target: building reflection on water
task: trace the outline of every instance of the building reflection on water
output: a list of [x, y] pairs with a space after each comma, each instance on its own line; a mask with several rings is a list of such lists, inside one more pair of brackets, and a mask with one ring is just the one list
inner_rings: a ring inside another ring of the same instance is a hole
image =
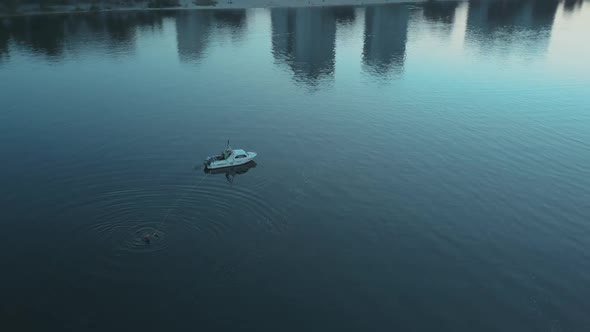
[[222, 28], [227, 28], [231, 29], [235, 33], [242, 33], [246, 26], [247, 20], [247, 14], [245, 9], [232, 9], [228, 10], [219, 10], [213, 11], [213, 16], [217, 25]]
[[293, 72], [296, 80], [313, 86], [326, 79], [333, 77], [335, 65], [336, 17], [333, 8], [325, 7], [326, 8], [317, 7], [313, 8], [271, 9], [272, 41], [272, 53], [277, 62], [287, 64]]
[[582, 5], [584, 1], [585, 0], [564, 0], [564, 10], [570, 12], [580, 8]]
[[371, 73], [379, 75], [383, 75], [387, 74], [391, 71], [402, 74], [405, 60], [409, 17], [409, 8], [405, 5], [387, 5], [385, 6], [371, 6], [366, 8], [365, 13], [365, 24], [363, 54], [363, 61], [365, 68]]
[[177, 45], [179, 57], [181, 62], [194, 62], [199, 60], [204, 54], [208, 44], [213, 22], [212, 12], [208, 11], [186, 11], [178, 13], [175, 21], [176, 25]]
[[98, 13], [86, 15], [46, 15], [23, 17], [18, 17], [2, 20], [0, 27], [0, 54], [9, 52], [9, 41], [16, 45], [24, 47], [37, 55], [43, 55], [55, 60], [59, 60], [67, 49], [67, 53], [76, 53], [80, 51], [105, 52], [109, 55], [114, 56], [134, 51], [137, 31], [145, 26], [154, 29], [161, 29], [164, 18], [172, 14], [147, 11], [139, 11], [135, 12], [106, 13]]
[[[378, 76], [401, 75], [406, 64], [408, 39], [412, 39], [412, 24], [420, 25], [426, 22], [437, 29], [450, 32], [457, 19], [456, 14], [460, 2], [428, 2], [412, 6], [399, 4], [359, 7], [275, 8], [268, 10], [271, 29], [271, 51], [275, 63], [291, 72], [295, 81], [310, 86], [333, 80], [336, 68], [336, 50], [337, 38], [359, 38], [357, 43], [344, 43], [349, 47], [360, 47], [362, 69], [370, 74]], [[181, 63], [197, 62], [204, 57], [212, 39], [224, 35], [230, 35], [232, 40], [247, 38], [248, 10], [230, 10], [163, 11], [145, 11], [75, 15], [55, 15], [8, 18], [0, 19], [0, 62], [10, 59], [11, 47], [23, 48], [57, 62], [67, 54], [95, 52], [112, 56], [132, 54], [137, 47], [138, 31], [145, 28], [162, 32], [167, 18], [175, 31], [178, 56]], [[466, 12], [464, 24], [466, 45], [485, 51], [509, 50], [514, 47], [520, 47], [519, 51], [542, 55], [548, 47], [552, 25], [560, 2], [556, 0], [479, 0], [461, 5]], [[563, 11], [570, 12], [580, 9], [584, 2], [577, 0], [563, 0]], [[347, 33], [339, 37], [337, 32], [340, 26], [354, 27], [354, 34]], [[526, 47], [522, 48], [524, 38]]]
[[453, 24], [455, 20], [455, 16], [456, 10], [460, 3], [461, 2], [443, 1], [445, 2], [430, 1], [426, 1], [422, 6], [423, 12], [423, 16], [428, 20], [432, 22], [440, 23]]
[[338, 6], [340, 7], [333, 7], [333, 9], [332, 10], [338, 24], [351, 25], [352, 23], [353, 25], [356, 20], [356, 12], [354, 7], [342, 6]]
[[559, 4], [559, 0], [481, 0], [470, 3], [468, 11], [466, 39], [473, 44], [477, 44], [488, 51], [492, 48], [499, 49], [509, 52], [514, 47], [510, 45], [516, 44], [521, 45], [526, 42], [526, 49], [520, 47], [518, 51], [533, 54], [542, 54], [549, 45], [550, 33]]
[[541, 28], [550, 28], [553, 22], [559, 4], [558, 0], [482, 0], [469, 3], [468, 24], [471, 27], [475, 27], [479, 28], [484, 32], [490, 34], [505, 27], [509, 27], [517, 29], [522, 28], [532, 30], [537, 30]]
[[5, 58], [7, 58], [9, 53], [9, 44], [10, 36], [8, 32], [8, 20], [0, 20], [0, 62]]
[[211, 10], [179, 11], [175, 17], [177, 43], [179, 58], [181, 62], [197, 62], [205, 55], [211, 36], [218, 32], [228, 31], [231, 35], [233, 39], [240, 39], [244, 32], [247, 24], [247, 14], [245, 9], [215, 11]]

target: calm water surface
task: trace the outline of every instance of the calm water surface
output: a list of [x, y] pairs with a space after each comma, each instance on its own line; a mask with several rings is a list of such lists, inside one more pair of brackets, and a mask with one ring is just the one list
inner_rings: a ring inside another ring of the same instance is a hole
[[[590, 2], [517, 0], [513, 1], [358, 7], [82, 14], [0, 19], [0, 230], [0, 321], [5, 331], [588, 331], [590, 327], [590, 88]], [[216, 174], [204, 174], [201, 159], [221, 150], [229, 138], [233, 146], [258, 152], [257, 164]]]

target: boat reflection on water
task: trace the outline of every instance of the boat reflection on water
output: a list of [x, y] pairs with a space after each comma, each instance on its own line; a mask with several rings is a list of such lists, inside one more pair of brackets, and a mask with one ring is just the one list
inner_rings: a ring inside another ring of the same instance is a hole
[[257, 165], [255, 161], [250, 161], [248, 163], [236, 166], [216, 169], [209, 169], [205, 168], [204, 171], [205, 173], [213, 175], [220, 174], [225, 174], [226, 179], [229, 183], [233, 183], [235, 176], [247, 173], [250, 169], [256, 167]]

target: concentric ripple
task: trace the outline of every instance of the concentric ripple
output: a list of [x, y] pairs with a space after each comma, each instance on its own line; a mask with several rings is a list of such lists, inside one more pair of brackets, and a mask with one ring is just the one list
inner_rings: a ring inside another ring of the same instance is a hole
[[[107, 278], [134, 279], [137, 272], [148, 268], [150, 259], [147, 255], [180, 250], [190, 247], [198, 253], [202, 264], [213, 265], [223, 279], [229, 280], [235, 271], [248, 268], [266, 257], [265, 247], [252, 240], [251, 244], [235, 243], [236, 236], [276, 237], [291, 231], [289, 213], [304, 195], [309, 175], [302, 168], [290, 176], [289, 184], [277, 183], [280, 179], [266, 176], [269, 172], [259, 165], [256, 169], [233, 174], [233, 181], [228, 181], [225, 174], [204, 174], [201, 169], [181, 174], [164, 173], [154, 182], [136, 173], [126, 173], [108, 172], [108, 177], [121, 181], [97, 186], [87, 186], [93, 193], [68, 204], [64, 196], [64, 206], [60, 207], [63, 217], [80, 221], [74, 227], [72, 240], [63, 244], [66, 251], [81, 250], [80, 259], [81, 269], [96, 277]], [[97, 179], [107, 178], [106, 172], [83, 178], [81, 182], [98, 183]], [[92, 257], [92, 267], [82, 268], [88, 257]]]

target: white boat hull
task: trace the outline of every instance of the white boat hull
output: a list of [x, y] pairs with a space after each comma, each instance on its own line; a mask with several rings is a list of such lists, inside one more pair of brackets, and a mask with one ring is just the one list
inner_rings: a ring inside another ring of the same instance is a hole
[[205, 167], [208, 169], [216, 169], [235, 166], [243, 165], [251, 161], [258, 155], [254, 152], [245, 152], [246, 157], [237, 158], [233, 155], [228, 158], [224, 160], [216, 160], [214, 156], [209, 158], [205, 162]]

